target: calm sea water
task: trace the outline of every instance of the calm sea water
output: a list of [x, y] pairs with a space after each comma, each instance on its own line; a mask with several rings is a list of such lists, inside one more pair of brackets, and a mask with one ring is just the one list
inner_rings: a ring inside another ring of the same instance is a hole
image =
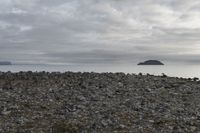
[[154, 66], [146, 66], [128, 65], [13, 65], [9, 66], [0, 66], [0, 71], [6, 72], [7, 71], [15, 72], [24, 71], [45, 71], [52, 72], [56, 71], [63, 72], [69, 71], [78, 72], [116, 72], [135, 73], [137, 74], [140, 73], [140, 72], [145, 74], [147, 73], [156, 75], [160, 75], [163, 73], [164, 73], [169, 76], [180, 77], [196, 77], [200, 78], [200, 65], [174, 65]]

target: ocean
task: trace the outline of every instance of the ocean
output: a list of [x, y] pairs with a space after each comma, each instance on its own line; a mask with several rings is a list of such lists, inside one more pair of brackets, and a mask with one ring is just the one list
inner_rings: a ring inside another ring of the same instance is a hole
[[196, 77], [200, 78], [200, 65], [174, 65], [154, 66], [139, 66], [131, 64], [111, 65], [98, 65], [94, 64], [92, 65], [9, 65], [5, 66], [1, 65], [0, 67], [0, 71], [5, 72], [9, 71], [13, 72], [26, 71], [32, 71], [37, 72], [41, 71], [56, 72], [64, 72], [68, 71], [77, 72], [116, 72], [133, 73], [137, 74], [140, 73], [147, 74], [147, 73], [155, 75], [160, 75], [163, 73], [167, 75], [167, 76], [178, 77], [191, 78]]

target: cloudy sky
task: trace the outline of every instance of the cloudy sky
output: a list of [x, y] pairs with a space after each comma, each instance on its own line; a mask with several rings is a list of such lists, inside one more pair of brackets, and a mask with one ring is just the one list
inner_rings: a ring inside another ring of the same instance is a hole
[[0, 0], [0, 60], [6, 60], [18, 63], [45, 63], [52, 64], [56, 63], [77, 64], [88, 64], [127, 63], [150, 59], [158, 59], [167, 62], [173, 62], [200, 63], [200, 0]]

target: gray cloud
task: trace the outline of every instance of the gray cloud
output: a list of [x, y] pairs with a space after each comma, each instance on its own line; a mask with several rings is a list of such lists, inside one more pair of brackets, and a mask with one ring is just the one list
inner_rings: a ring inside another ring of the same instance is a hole
[[200, 2], [197, 0], [190, 1], [186, 0], [177, 1], [171, 0], [139, 0], [141, 1], [132, 0], [72, 0], [0, 0], [0, 60], [10, 60], [15, 62], [40, 63], [74, 63], [78, 64], [91, 63], [125, 63], [136, 62], [147, 59], [152, 58], [164, 60], [167, 62], [184, 62], [193, 63], [199, 61], [200, 53], [200, 22]]

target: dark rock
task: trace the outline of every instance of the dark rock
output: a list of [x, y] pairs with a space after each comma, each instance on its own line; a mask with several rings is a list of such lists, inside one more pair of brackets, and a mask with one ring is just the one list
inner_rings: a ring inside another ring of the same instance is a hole
[[195, 78], [194, 76], [193, 81], [198, 81], [200, 79], [196, 77]]
[[165, 78], [168, 76], [166, 74], [162, 73], [162, 77]]
[[138, 63], [138, 65], [165, 65], [163, 63], [157, 60], [146, 60], [148, 61]]

